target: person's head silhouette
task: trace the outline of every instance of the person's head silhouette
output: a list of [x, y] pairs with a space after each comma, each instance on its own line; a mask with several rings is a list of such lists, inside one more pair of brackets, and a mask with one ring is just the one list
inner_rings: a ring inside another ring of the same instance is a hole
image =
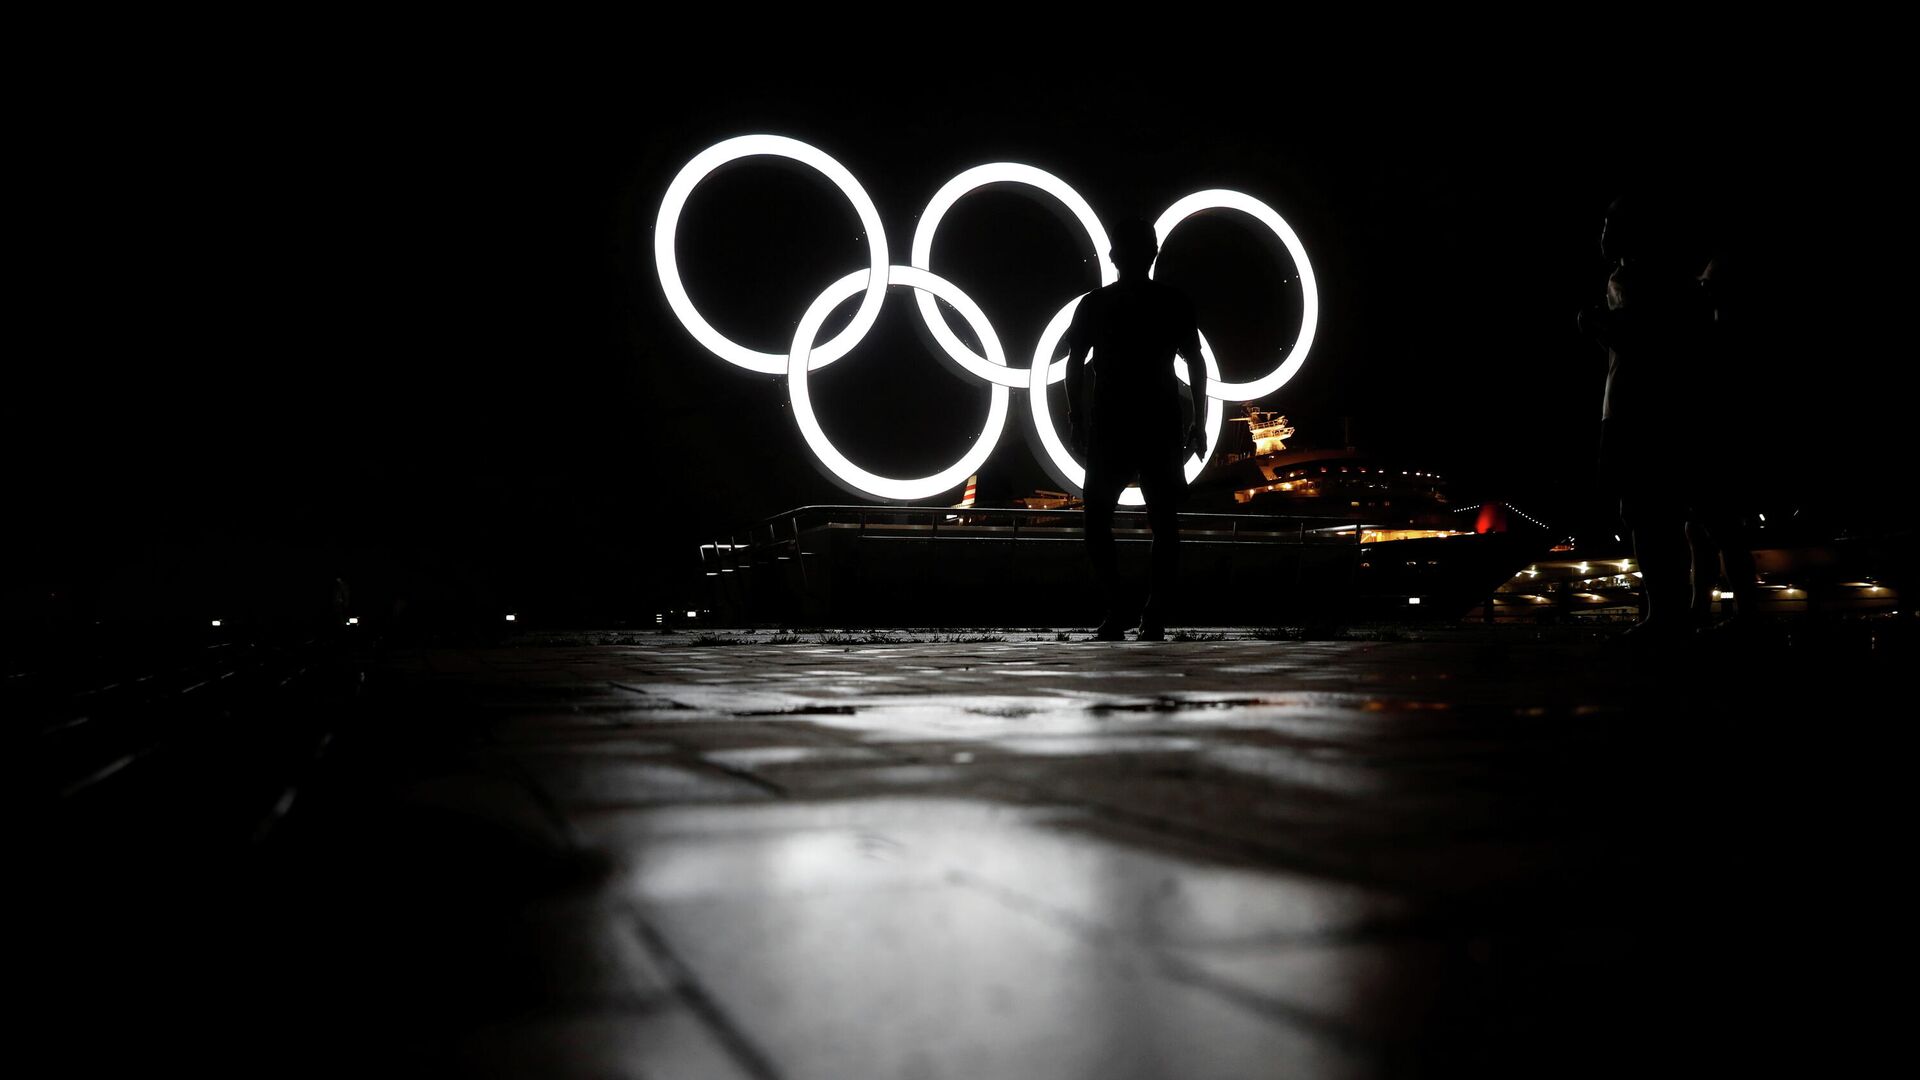
[[1643, 260], [1664, 264], [1690, 265], [1697, 274], [1709, 255], [1702, 241], [1702, 229], [1696, 214], [1681, 197], [1666, 191], [1633, 191], [1616, 199], [1609, 207], [1603, 224], [1600, 241], [1603, 257], [1610, 261]]
[[1157, 256], [1158, 243], [1156, 234], [1152, 225], [1141, 219], [1131, 218], [1120, 222], [1112, 232], [1110, 257], [1121, 278], [1132, 279], [1145, 278]]

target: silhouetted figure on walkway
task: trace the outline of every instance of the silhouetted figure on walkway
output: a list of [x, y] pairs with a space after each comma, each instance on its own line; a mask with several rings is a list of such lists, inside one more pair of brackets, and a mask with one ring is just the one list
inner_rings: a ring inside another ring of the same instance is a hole
[[1692, 619], [1697, 628], [1712, 628], [1716, 587], [1724, 576], [1736, 613], [1721, 626], [1740, 628], [1756, 619], [1759, 590], [1748, 515], [1761, 503], [1761, 440], [1766, 436], [1758, 382], [1749, 371], [1764, 347], [1754, 334], [1761, 314], [1753, 309], [1737, 270], [1729, 275], [1729, 258], [1720, 252], [1701, 275], [1713, 314], [1713, 328], [1698, 389], [1706, 396], [1704, 425], [1688, 514], [1688, 534], [1692, 549]]
[[1604, 304], [1582, 313], [1581, 326], [1609, 349], [1609, 366], [1604, 397], [1600, 465], [1602, 476], [1620, 500], [1620, 515], [1630, 530], [1641, 569], [1646, 618], [1631, 632], [1638, 641], [1679, 641], [1692, 628], [1692, 561], [1687, 532], [1690, 508], [1699, 486], [1705, 434], [1705, 381], [1714, 315], [1702, 276], [1708, 259], [1695, 235], [1696, 223], [1675, 200], [1629, 195], [1615, 201], [1608, 211], [1601, 237], [1602, 252], [1612, 265]]
[[[1161, 640], [1173, 605], [1178, 557], [1178, 503], [1184, 491], [1183, 455], [1204, 450], [1205, 373], [1192, 304], [1184, 295], [1149, 278], [1158, 243], [1151, 224], [1128, 220], [1113, 233], [1111, 256], [1120, 280], [1087, 295], [1079, 305], [1068, 332], [1067, 397], [1072, 439], [1088, 463], [1084, 488], [1086, 546], [1096, 582], [1104, 597], [1105, 615], [1095, 634], [1099, 640], [1121, 640], [1131, 622], [1122, 599], [1112, 525], [1118, 497], [1137, 475], [1153, 535], [1149, 594], [1139, 621], [1139, 640]], [[1182, 393], [1174, 368], [1175, 353], [1186, 357], [1194, 406], [1190, 423], [1183, 415]]]

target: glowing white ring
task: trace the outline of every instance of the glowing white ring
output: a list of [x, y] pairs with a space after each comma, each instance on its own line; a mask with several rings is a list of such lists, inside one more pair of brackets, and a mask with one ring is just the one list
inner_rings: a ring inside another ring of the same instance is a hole
[[1318, 306], [1316, 279], [1304, 248], [1292, 227], [1264, 202], [1242, 193], [1220, 188], [1193, 193], [1172, 204], [1155, 223], [1155, 232], [1162, 248], [1175, 227], [1194, 213], [1214, 208], [1238, 210], [1252, 216], [1280, 239], [1298, 268], [1302, 291], [1303, 307], [1300, 331], [1286, 359], [1264, 376], [1244, 383], [1221, 383], [1217, 389], [1210, 386], [1208, 396], [1228, 400], [1252, 400], [1270, 394], [1290, 380], [1304, 363], [1317, 328]]
[[[902, 480], [883, 477], [860, 468], [840, 453], [821, 428], [811, 403], [808, 381], [809, 357], [815, 335], [833, 308], [865, 287], [867, 271], [861, 270], [835, 281], [812, 303], [799, 322], [785, 368], [795, 418], [806, 441], [833, 476], [855, 490], [881, 499], [906, 501], [931, 497], [955, 488], [978, 470], [997, 445], [1009, 411], [1009, 387], [997, 381], [992, 382], [989, 415], [975, 445], [950, 467], [929, 477]], [[896, 265], [887, 267], [885, 283], [932, 293], [955, 307], [975, 331], [987, 353], [986, 360], [1004, 369], [1007, 364], [997, 336], [982, 310], [957, 286], [923, 269]]]
[[[933, 238], [946, 213], [964, 196], [994, 183], [1014, 183], [1034, 188], [1058, 200], [1080, 224], [1093, 246], [1100, 270], [1100, 285], [1112, 284], [1119, 278], [1110, 258], [1111, 244], [1101, 222], [1085, 199], [1067, 183], [1050, 173], [1030, 165], [1003, 162], [974, 166], [951, 179], [931, 198], [916, 227], [909, 259], [913, 267], [930, 271]], [[992, 363], [961, 342], [938, 311], [933, 295], [917, 291], [915, 297], [923, 322], [944, 351], [965, 369], [990, 381], [1016, 389], [1027, 386], [1027, 373]]]
[[675, 252], [675, 237], [680, 216], [693, 189], [718, 167], [748, 156], [777, 156], [798, 162], [819, 171], [850, 200], [865, 232], [870, 256], [869, 276], [862, 283], [866, 293], [849, 327], [813, 352], [812, 366], [821, 368], [849, 352], [872, 327], [884, 302], [889, 255], [884, 226], [870, 197], [846, 168], [819, 149], [793, 139], [775, 135], [749, 135], [728, 139], [700, 153], [684, 167], [669, 186], [657, 218], [654, 241], [657, 270], [666, 299], [678, 319], [704, 347], [726, 361], [759, 373], [780, 374], [787, 370], [787, 356], [748, 349], [719, 333], [696, 309], [679, 274]]
[[[655, 255], [662, 288], [675, 315], [702, 345], [726, 361], [764, 374], [786, 374], [802, 434], [836, 479], [857, 491], [885, 499], [906, 500], [929, 497], [951, 489], [986, 461], [1005, 426], [1008, 389], [1028, 389], [1034, 423], [1056, 480], [1078, 489], [1084, 489], [1084, 470], [1058, 438], [1048, 410], [1045, 387], [1065, 379], [1066, 358], [1053, 358], [1080, 298], [1069, 302], [1047, 325], [1029, 370], [1009, 369], [995, 333], [978, 306], [957, 287], [930, 272], [932, 238], [946, 212], [963, 196], [990, 183], [1020, 183], [1054, 196], [1075, 216], [1095, 246], [1103, 286], [1117, 280], [1105, 230], [1083, 198], [1063, 181], [1038, 168], [1010, 163], [984, 165], [963, 172], [937, 191], [915, 232], [911, 267], [889, 265], [884, 227], [870, 198], [847, 169], [815, 147], [783, 136], [752, 135], [726, 140], [695, 156], [670, 183], [656, 222]], [[836, 281], [806, 310], [788, 356], [752, 351], [719, 334], [695, 309], [679, 275], [674, 249], [678, 220], [693, 189], [714, 170], [731, 161], [757, 155], [784, 157], [816, 169], [850, 199], [865, 231], [872, 265]], [[833, 447], [813, 414], [805, 373], [847, 355], [874, 325], [889, 284], [914, 288], [920, 314], [939, 345], [957, 364], [990, 383], [992, 396], [987, 424], [975, 446], [956, 464], [933, 477], [897, 481], [859, 469]], [[1202, 360], [1211, 377], [1205, 397], [1211, 401], [1250, 400], [1274, 392], [1296, 374], [1309, 352], [1318, 322], [1317, 284], [1309, 261], [1295, 231], [1265, 203], [1239, 192], [1216, 189], [1189, 194], [1165, 210], [1154, 226], [1160, 245], [1188, 216], [1209, 209], [1234, 209], [1251, 215], [1280, 239], [1298, 268], [1303, 296], [1302, 326], [1288, 356], [1268, 374], [1246, 383], [1224, 383], [1210, 345], [1201, 337]], [[816, 350], [812, 340], [834, 306], [864, 289], [865, 295], [847, 328]], [[1216, 449], [1223, 421], [1221, 406], [1205, 407], [1206, 451], [1188, 460], [1183, 471], [1190, 484]], [[979, 334], [986, 357], [968, 348], [952, 331], [933, 303], [934, 295], [950, 302]], [[1120, 496], [1124, 505], [1141, 505], [1144, 500], [1135, 487]], [[1175, 359], [1177, 375], [1189, 382], [1185, 360]]]
[[[1049, 471], [1057, 481], [1084, 493], [1085, 469], [1062, 442], [1052, 420], [1046, 386], [1065, 380], [1066, 361], [1047, 362], [1066, 332], [1083, 295], [1069, 302], [1050, 322], [1043, 333], [1028, 374], [1028, 399], [1032, 420], [1048, 459]], [[1219, 369], [1209, 343], [1201, 335], [1200, 346], [1209, 381], [1208, 393], [1204, 395], [1206, 445], [1202, 454], [1189, 457], [1183, 469], [1185, 482], [1189, 484], [1198, 476], [1216, 448], [1224, 424], [1222, 399], [1210, 392], [1219, 379]], [[1146, 502], [1138, 486], [1128, 486], [1119, 497], [1120, 505], [1139, 506]], [[1176, 374], [1182, 383], [1192, 383], [1185, 360], [1174, 359]]]

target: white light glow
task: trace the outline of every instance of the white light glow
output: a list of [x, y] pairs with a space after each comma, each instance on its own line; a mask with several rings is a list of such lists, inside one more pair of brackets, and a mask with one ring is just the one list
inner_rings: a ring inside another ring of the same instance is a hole
[[1189, 216], [1211, 209], [1237, 210], [1253, 217], [1279, 238], [1300, 271], [1303, 304], [1300, 330], [1286, 358], [1266, 375], [1244, 383], [1221, 383], [1209, 389], [1209, 396], [1225, 400], [1248, 400], [1262, 397], [1278, 389], [1294, 376], [1306, 359], [1317, 328], [1318, 304], [1316, 279], [1303, 245], [1290, 225], [1265, 203], [1241, 192], [1211, 188], [1191, 194], [1177, 201], [1164, 212], [1154, 226], [1156, 234], [1162, 247], [1173, 230]]
[[[844, 166], [814, 146], [780, 135], [746, 135], [723, 141], [695, 156], [671, 181], [657, 214], [654, 241], [657, 272], [670, 309], [700, 344], [729, 363], [764, 374], [786, 374], [800, 432], [834, 479], [853, 490], [879, 499], [908, 501], [948, 491], [985, 462], [1003, 431], [1011, 390], [1027, 390], [1034, 427], [1046, 451], [1048, 471], [1063, 485], [1082, 491], [1084, 474], [1054, 430], [1047, 408], [1046, 387], [1065, 379], [1065, 358], [1054, 356], [1079, 300], [1070, 300], [1045, 328], [1030, 370], [1009, 368], [994, 329], [974, 302], [957, 287], [931, 272], [933, 240], [944, 217], [962, 198], [988, 185], [1013, 183], [1057, 200], [1080, 226], [1093, 248], [1102, 286], [1119, 278], [1110, 260], [1111, 240], [1090, 205], [1064, 180], [1034, 166], [999, 161], [965, 170], [938, 189], [917, 221], [908, 267], [891, 266], [884, 227], [871, 197]], [[864, 231], [870, 264], [828, 285], [800, 320], [787, 356], [750, 350], [721, 334], [697, 311], [679, 273], [675, 244], [678, 224], [694, 189], [717, 169], [752, 156], [785, 158], [818, 171], [850, 201]], [[829, 442], [812, 408], [806, 375], [851, 352], [876, 322], [888, 286], [913, 287], [918, 312], [943, 353], [962, 370], [991, 384], [988, 422], [975, 443], [955, 465], [932, 476], [904, 480], [881, 476], [854, 465]], [[1210, 188], [1175, 201], [1155, 222], [1161, 244], [1187, 217], [1211, 210], [1231, 210], [1249, 215], [1279, 238], [1296, 266], [1303, 298], [1300, 331], [1272, 371], [1245, 383], [1224, 383], [1210, 345], [1201, 338], [1202, 358], [1210, 377], [1203, 412], [1206, 450], [1185, 462], [1185, 480], [1192, 483], [1216, 449], [1226, 402], [1260, 397], [1279, 389], [1297, 373], [1309, 353], [1319, 315], [1316, 280], [1305, 250], [1291, 226], [1266, 203], [1240, 192]], [[845, 330], [816, 347], [813, 340], [836, 305], [857, 293], [865, 293]], [[943, 299], [958, 311], [978, 336], [982, 352], [973, 351], [950, 327], [935, 302]], [[1121, 503], [1135, 507], [1145, 501], [1136, 487], [1122, 494]], [[1184, 359], [1174, 361], [1181, 380], [1189, 381]]]
[[346, 625], [358, 625], [359, 621], [358, 617], [349, 617], [346, 621]]
[[[946, 183], [930, 201], [916, 225], [910, 260], [912, 267], [931, 272], [932, 240], [946, 213], [964, 196], [982, 187], [998, 183], [1017, 184], [1039, 190], [1060, 202], [1082, 227], [1097, 257], [1102, 286], [1114, 283], [1119, 278], [1110, 258], [1110, 241], [1094, 210], [1070, 185], [1044, 170], [1017, 163], [992, 163], [968, 169]], [[1017, 389], [1028, 386], [1028, 373], [993, 362], [968, 348], [954, 333], [938, 309], [933, 294], [918, 291], [915, 299], [927, 328], [945, 352], [966, 369], [986, 380]]]
[[[947, 469], [927, 477], [904, 479], [886, 478], [855, 465], [834, 446], [821, 427], [812, 405], [807, 374], [813, 337], [836, 305], [864, 288], [867, 271], [852, 273], [827, 287], [801, 317], [787, 362], [788, 385], [794, 414], [806, 441], [834, 478], [857, 491], [880, 499], [904, 501], [931, 497], [954, 488], [978, 470], [993, 451], [1004, 428], [1009, 406], [1009, 388], [1002, 383], [992, 382], [988, 416], [980, 435], [962, 457]], [[1005, 357], [995, 332], [979, 307], [959, 288], [927, 271], [913, 267], [891, 266], [887, 272], [887, 283], [927, 291], [948, 302], [965, 318], [985, 347], [989, 363], [1005, 368]]]
[[744, 157], [763, 156], [785, 158], [814, 168], [838, 188], [854, 207], [867, 239], [870, 263], [859, 284], [866, 293], [851, 323], [841, 333], [813, 351], [810, 363], [819, 368], [846, 354], [863, 338], [877, 320], [884, 297], [889, 256], [884, 226], [869, 195], [845, 167], [813, 146], [786, 137], [771, 135], [748, 135], [726, 140], [695, 156], [670, 183], [657, 218], [654, 238], [656, 265], [662, 288], [676, 317], [705, 348], [730, 363], [765, 374], [783, 374], [788, 366], [786, 356], [747, 349], [724, 336], [701, 316], [686, 291], [677, 266], [675, 239], [679, 219], [694, 188], [716, 169]]
[[697, 617], [698, 611], [690, 610], [686, 612], [686, 617], [690, 619]]
[[1408, 598], [1408, 605], [1419, 605], [1423, 600], [1419, 597], [1416, 596]]
[[218, 619], [212, 619], [211, 622], [211, 626], [217, 628], [222, 626], [222, 620]]

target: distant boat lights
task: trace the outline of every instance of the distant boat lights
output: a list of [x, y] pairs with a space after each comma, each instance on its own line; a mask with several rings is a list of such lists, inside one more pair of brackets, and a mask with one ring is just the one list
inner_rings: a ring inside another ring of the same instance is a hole
[[[1083, 228], [1098, 257], [1102, 286], [1117, 281], [1107, 233], [1089, 205], [1071, 186], [1044, 170], [1018, 163], [992, 163], [965, 170], [940, 188], [918, 220], [908, 266], [891, 264], [884, 226], [870, 197], [845, 166], [811, 145], [778, 135], [748, 135], [725, 140], [696, 155], [674, 178], [659, 209], [654, 238], [657, 272], [669, 306], [694, 339], [720, 359], [755, 372], [785, 376], [802, 436], [824, 467], [848, 488], [881, 500], [906, 501], [929, 498], [951, 490], [980, 469], [1004, 432], [1012, 392], [1025, 391], [1052, 477], [1078, 492], [1086, 474], [1059, 436], [1048, 410], [1046, 387], [1065, 379], [1066, 359], [1057, 352], [1081, 297], [1071, 298], [1047, 324], [1029, 368], [1010, 368], [997, 335], [981, 309], [957, 286], [931, 272], [933, 238], [943, 217], [961, 198], [987, 185], [1014, 183], [1059, 201]], [[827, 285], [799, 319], [791, 347], [785, 355], [750, 350], [720, 333], [697, 311], [679, 273], [675, 242], [680, 216], [696, 186], [722, 165], [751, 156], [781, 157], [814, 168], [845, 195], [862, 223], [870, 264]], [[825, 435], [813, 408], [807, 375], [850, 353], [875, 323], [888, 286], [913, 288], [919, 313], [934, 341], [961, 369], [987, 382], [991, 394], [987, 419], [975, 443], [952, 465], [931, 475], [901, 479], [876, 474], [849, 461]], [[1274, 368], [1255, 380], [1223, 383], [1211, 346], [1202, 337], [1200, 350], [1208, 373], [1205, 451], [1188, 459], [1184, 476], [1191, 483], [1214, 452], [1223, 423], [1223, 402], [1259, 399], [1288, 383], [1305, 362], [1318, 324], [1316, 279], [1302, 243], [1287, 222], [1266, 204], [1241, 192], [1213, 189], [1192, 193], [1169, 206], [1154, 224], [1160, 244], [1187, 218], [1210, 209], [1234, 210], [1250, 216], [1280, 239], [1297, 268], [1302, 292], [1301, 324], [1293, 345]], [[862, 298], [849, 326], [823, 344], [815, 340], [834, 307], [857, 294]], [[934, 303], [937, 298], [951, 304], [978, 337], [982, 352], [973, 351], [952, 331]], [[1120, 501], [1140, 506], [1142, 495], [1130, 487]], [[1175, 361], [1180, 380], [1190, 382], [1184, 361]]]

